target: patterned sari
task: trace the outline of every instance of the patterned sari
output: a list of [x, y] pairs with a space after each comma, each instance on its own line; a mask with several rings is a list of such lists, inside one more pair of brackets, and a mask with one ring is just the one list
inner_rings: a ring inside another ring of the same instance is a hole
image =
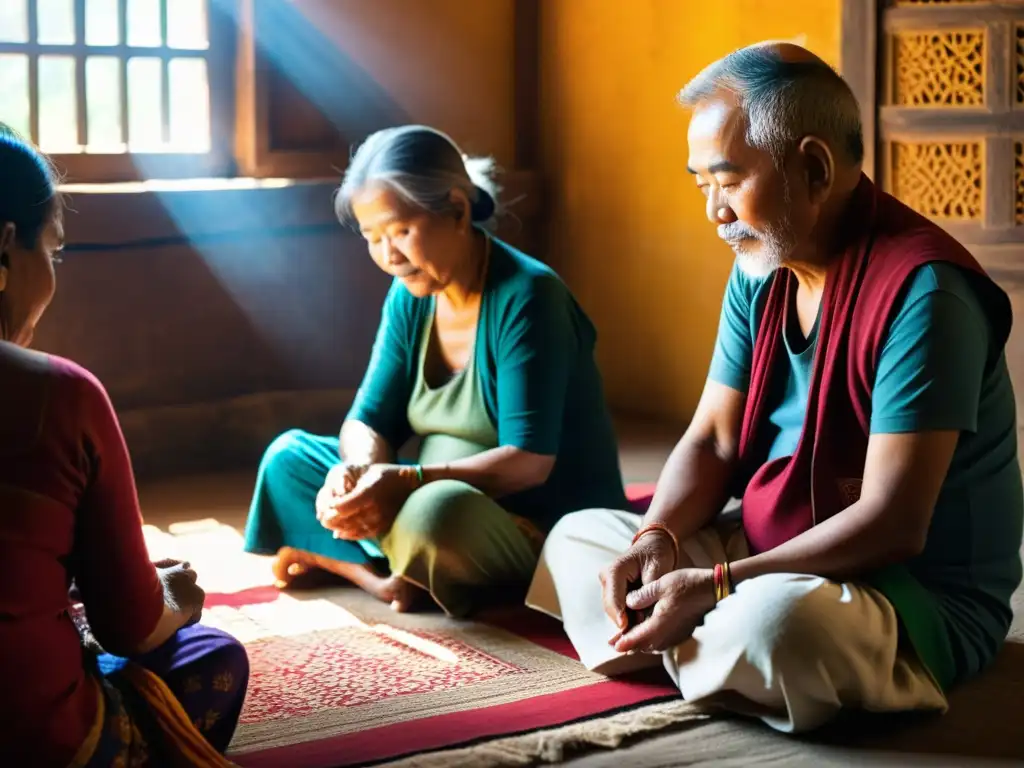
[[69, 768], [143, 768], [149, 766], [171, 766], [217, 768], [233, 765], [222, 756], [228, 746], [240, 715], [248, 680], [248, 661], [243, 647], [234, 638], [218, 630], [197, 624], [184, 628], [158, 649], [131, 660], [100, 653], [83, 620], [76, 618], [86, 649], [91, 681], [97, 695], [97, 713], [93, 727]]

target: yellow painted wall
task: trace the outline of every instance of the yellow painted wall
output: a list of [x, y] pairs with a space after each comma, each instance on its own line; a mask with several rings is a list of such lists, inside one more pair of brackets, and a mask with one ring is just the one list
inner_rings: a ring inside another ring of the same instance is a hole
[[616, 409], [675, 420], [688, 420], [700, 394], [712, 350], [722, 292], [733, 257], [704, 216], [703, 201], [685, 170], [687, 113], [674, 102], [680, 88], [707, 64], [734, 49], [764, 39], [795, 39], [837, 66], [840, 46], [840, 0], [723, 0], [717, 3], [698, 3], [691, 0], [542, 0], [542, 135], [550, 221], [547, 257], [568, 281], [599, 328], [599, 357], [610, 399]]

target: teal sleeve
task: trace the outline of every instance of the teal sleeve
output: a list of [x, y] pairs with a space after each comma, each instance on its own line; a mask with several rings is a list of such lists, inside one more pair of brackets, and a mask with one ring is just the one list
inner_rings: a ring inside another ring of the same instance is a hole
[[880, 356], [872, 396], [871, 433], [899, 433], [945, 430], [976, 432], [980, 394], [989, 352], [989, 327], [984, 311], [966, 276], [956, 267], [944, 263], [922, 266], [912, 277], [901, 306], [893, 320]]
[[347, 418], [365, 423], [384, 438], [396, 452], [410, 438], [411, 432], [407, 417], [408, 404], [411, 394], [411, 357], [414, 347], [412, 313], [412, 298], [401, 284], [396, 281], [388, 292], [368, 366]]
[[546, 275], [532, 278], [528, 291], [517, 293], [501, 313], [496, 355], [497, 403], [497, 427], [499, 444], [512, 446], [533, 453], [550, 456], [558, 453], [569, 378], [577, 357], [579, 345], [573, 316], [574, 304], [565, 286], [555, 277]]
[[734, 264], [725, 290], [720, 317], [718, 333], [710, 366], [709, 379], [741, 392], [747, 391], [751, 369], [754, 344], [754, 298], [763, 280], [748, 277]]

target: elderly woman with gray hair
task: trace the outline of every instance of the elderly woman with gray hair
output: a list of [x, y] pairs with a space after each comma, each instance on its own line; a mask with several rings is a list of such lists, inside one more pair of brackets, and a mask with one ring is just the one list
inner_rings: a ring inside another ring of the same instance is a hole
[[[270, 445], [261, 464], [246, 531], [246, 550], [277, 555], [275, 573], [280, 587], [292, 585], [318, 570], [345, 578], [402, 612], [426, 591], [449, 615], [463, 616], [499, 587], [526, 587], [546, 533], [564, 514], [580, 508], [625, 504], [615, 438], [594, 356], [595, 329], [556, 273], [488, 233], [498, 207], [489, 160], [465, 158], [449, 137], [425, 126], [405, 126], [375, 133], [356, 151], [335, 202], [340, 221], [361, 231], [376, 265], [393, 277], [367, 372], [338, 438], [289, 430]], [[413, 437], [421, 439], [417, 463], [403, 466], [395, 458], [400, 448]]]

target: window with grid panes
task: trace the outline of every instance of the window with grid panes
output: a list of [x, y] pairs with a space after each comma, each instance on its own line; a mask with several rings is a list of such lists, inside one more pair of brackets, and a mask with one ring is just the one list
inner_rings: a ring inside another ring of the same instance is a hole
[[0, 120], [30, 137], [65, 169], [70, 177], [91, 181], [160, 176], [212, 175], [225, 172], [230, 158], [223, 138], [216, 135], [218, 100], [231, 73], [216, 56], [216, 33], [207, 0], [0, 0]]

